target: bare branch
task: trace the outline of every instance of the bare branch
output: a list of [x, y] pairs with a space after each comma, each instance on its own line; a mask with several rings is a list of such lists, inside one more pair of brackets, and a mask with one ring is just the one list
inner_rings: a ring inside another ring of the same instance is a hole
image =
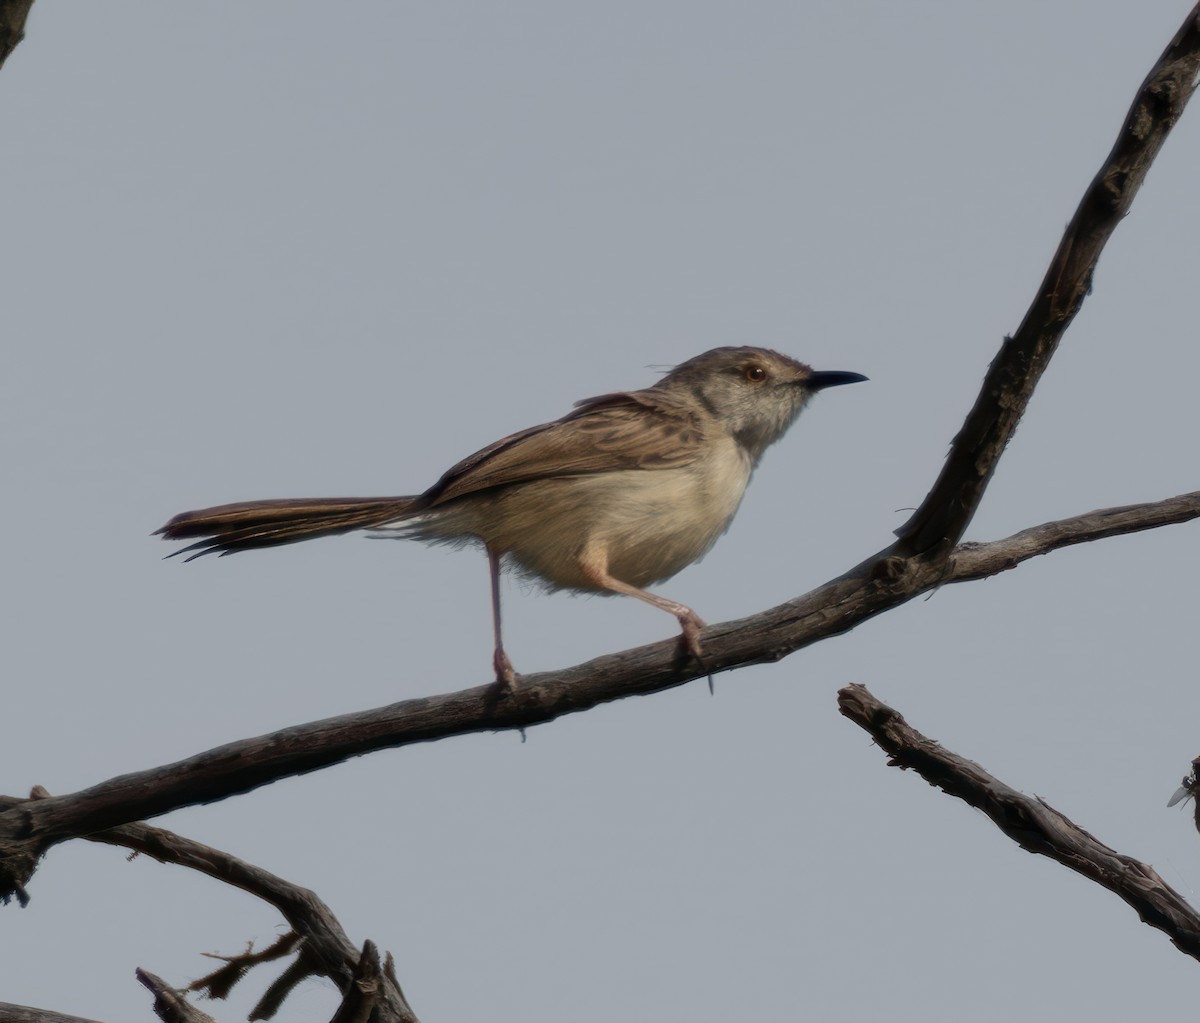
[[[268, 988], [248, 1015], [249, 1021], [268, 1020], [274, 1017], [285, 1000], [299, 984], [315, 975], [316, 971], [313, 966], [307, 959], [302, 948], [300, 954]], [[347, 996], [354, 990], [352, 986]]]
[[354, 982], [346, 993], [340, 1006], [331, 1023], [367, 1023], [375, 1007], [381, 991], [389, 979], [390, 970], [381, 970], [377, 947], [368, 940], [364, 945], [356, 973]]
[[897, 531], [903, 550], [920, 553], [951, 546], [962, 536], [1049, 360], [1092, 287], [1092, 277], [1102, 251], [1123, 217], [1127, 214], [1151, 164], [1194, 91], [1200, 74], [1200, 7], [1196, 5], [1141, 86], [1110, 153], [1086, 191], [1061, 240], [1036, 297], [1015, 334], [1006, 340], [991, 364], [978, 397], [952, 445], [941, 474], [916, 513]]
[[[91, 841], [134, 849], [164, 863], [172, 863], [195, 870], [254, 895], [274, 906], [305, 943], [318, 971], [327, 977], [343, 991], [352, 982], [359, 955], [329, 907], [312, 891], [290, 883], [274, 874], [229, 854], [162, 829], [139, 823], [126, 825], [86, 836]], [[254, 963], [237, 957], [243, 970]], [[264, 961], [267, 953], [263, 951], [253, 962]], [[213, 991], [213, 998], [223, 996]]]
[[213, 972], [190, 983], [184, 990], [188, 992], [199, 992], [203, 997], [213, 1000], [225, 1000], [234, 988], [248, 973], [255, 966], [283, 958], [293, 953], [301, 941], [301, 936], [294, 931], [290, 931], [265, 949], [256, 952], [251, 942], [243, 953], [229, 956], [205, 953], [210, 958], [218, 959], [225, 964]]
[[1023, 530], [1007, 538], [987, 543], [963, 543], [954, 550], [945, 582], [962, 582], [988, 577], [1013, 568], [1025, 560], [1069, 546], [1109, 537], [1137, 532], [1200, 518], [1200, 490], [1157, 502], [1102, 509], [1067, 519], [1049, 522]]
[[[395, 980], [389, 956], [386, 969], [381, 969], [378, 951], [373, 942], [367, 941], [356, 960], [351, 982], [344, 991], [343, 998], [331, 1023], [366, 1023], [372, 1019], [380, 1021], [395, 1019], [381, 1004], [387, 985]], [[156, 975], [140, 969], [135, 972], [139, 981], [155, 994], [155, 1013], [167, 1023], [217, 1023], [212, 1017], [198, 1009], [186, 999], [185, 992], [172, 988]], [[297, 984], [313, 971], [301, 967], [298, 960], [272, 987], [251, 1012], [248, 1018], [253, 1021], [272, 1018], [286, 996]], [[63, 1017], [50, 1014], [28, 1017], [29, 1023], [73, 1023], [75, 1017]], [[251, 963], [243, 957], [235, 957], [237, 968], [242, 972], [263, 959], [260, 955]], [[25, 1017], [17, 1017], [12, 1023], [25, 1023]], [[1, 1016], [0, 1023], [9, 1023]], [[77, 1023], [92, 1023], [83, 1019]]]
[[953, 753], [912, 728], [897, 711], [877, 700], [864, 686], [855, 684], [838, 691], [839, 711], [868, 732], [889, 755], [888, 765], [916, 771], [929, 783], [983, 811], [1007, 835], [1027, 850], [1053, 859], [1114, 892], [1136, 910], [1143, 921], [1163, 931], [1182, 952], [1200, 960], [1200, 916], [1150, 866], [1112, 850], [1039, 798], [1027, 796], [1004, 784], [975, 763]]
[[13, 1004], [0, 1001], [0, 1023], [97, 1023], [97, 1021], [86, 1018], [63, 1014], [57, 1012]]
[[[267, 949], [226, 958], [226, 966], [190, 985], [187, 990], [205, 991], [210, 998], [223, 998], [251, 967], [289, 954], [302, 941], [298, 960], [274, 983], [255, 1008], [252, 1019], [270, 1018], [281, 1001], [304, 978], [318, 973], [329, 978], [347, 998], [357, 989], [364, 968], [362, 954], [351, 942], [332, 911], [315, 893], [230, 854], [163, 829], [136, 822], [85, 836], [90, 841], [132, 849], [160, 861], [187, 867], [252, 894], [274, 906], [293, 929]], [[417, 1017], [407, 1002], [393, 972], [378, 983], [373, 1005], [378, 1002], [379, 1022], [416, 1023]], [[38, 791], [37, 798], [49, 798]]]
[[170, 986], [158, 976], [138, 968], [136, 975], [139, 982], [155, 995], [154, 1011], [164, 1023], [216, 1023], [215, 1018], [203, 1012], [187, 1001], [183, 994]]
[[[269, 990], [255, 1009], [265, 1013], [273, 996], [278, 1002], [304, 977], [318, 974], [328, 977], [346, 997], [358, 982], [363, 966], [362, 954], [350, 941], [333, 912], [315, 893], [230, 854], [160, 828], [136, 822], [81, 836], [89, 841], [131, 849], [163, 863], [187, 867], [252, 894], [275, 907], [293, 929], [266, 950], [219, 958], [227, 965], [189, 985], [186, 991], [203, 991], [208, 998], [226, 998], [234, 985], [254, 966], [289, 954], [301, 943], [295, 978], [281, 993]], [[378, 1023], [417, 1023], [417, 1018], [405, 998], [389, 955], [377, 999]], [[0, 795], [0, 813], [30, 801]], [[30, 796], [33, 801], [53, 798], [39, 785]], [[0, 1023], [7, 1023], [1, 1012]]]
[[[174, 764], [118, 777], [72, 794], [24, 801], [0, 800], [0, 893], [21, 893], [39, 858], [52, 845], [190, 805], [214, 801], [374, 751], [475, 732], [524, 728], [619, 699], [662, 691], [707, 674], [681, 655], [674, 639], [604, 656], [565, 671], [520, 677], [512, 692], [498, 700], [493, 685], [396, 703], [381, 708], [316, 721], [219, 747]], [[708, 666], [713, 671], [779, 659], [814, 642], [848, 631], [870, 618], [945, 583], [988, 575], [1066, 544], [1195, 518], [1195, 493], [1165, 502], [1100, 511], [1057, 523], [1049, 523], [993, 544], [970, 544], [957, 548], [951, 564], [882, 554], [804, 596], [754, 616], [709, 628], [703, 635]], [[250, 892], [263, 882], [247, 874], [243, 880]]]

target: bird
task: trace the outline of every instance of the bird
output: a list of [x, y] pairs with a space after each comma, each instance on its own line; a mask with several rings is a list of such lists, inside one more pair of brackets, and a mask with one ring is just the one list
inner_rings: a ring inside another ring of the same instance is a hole
[[168, 556], [223, 555], [359, 530], [371, 536], [484, 548], [489, 564], [494, 642], [493, 667], [500, 688], [511, 688], [517, 678], [502, 641], [499, 584], [501, 569], [513, 569], [548, 589], [632, 596], [676, 617], [685, 651], [703, 664], [702, 619], [687, 605], [646, 590], [700, 559], [729, 528], [763, 452], [786, 433], [815, 392], [868, 379], [860, 373], [818, 370], [769, 348], [730, 345], [704, 352], [674, 367], [649, 388], [603, 394], [580, 401], [562, 418], [513, 433], [464, 458], [420, 495], [390, 497], [271, 499], [226, 504], [177, 514], [152, 535], [194, 542]]

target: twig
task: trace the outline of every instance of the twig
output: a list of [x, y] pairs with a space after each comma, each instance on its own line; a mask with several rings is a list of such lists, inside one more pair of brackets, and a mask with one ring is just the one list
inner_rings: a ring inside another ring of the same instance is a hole
[[987, 577], [1014, 568], [1023, 561], [1069, 546], [1189, 521], [1200, 517], [1200, 490], [1157, 502], [1102, 509], [1067, 519], [1044, 523], [1021, 531], [1007, 538], [987, 543], [965, 543], [956, 548], [950, 560], [950, 567], [945, 582], [963, 582]]
[[154, 1011], [164, 1023], [217, 1023], [214, 1018], [195, 1007], [178, 991], [157, 976], [139, 968], [135, 973], [139, 982], [154, 994]]
[[86, 836], [91, 841], [133, 849], [162, 862], [187, 867], [247, 892], [274, 906], [304, 942], [318, 970], [343, 990], [351, 983], [359, 956], [358, 950], [351, 942], [329, 907], [311, 890], [293, 884], [265, 870], [230, 854], [165, 830], [137, 822]]
[[[213, 1000], [226, 1000], [235, 986], [256, 966], [290, 956], [302, 941], [301, 936], [294, 931], [289, 931], [263, 950], [255, 951], [251, 942], [244, 952], [234, 955], [222, 955], [214, 953], [204, 953], [208, 957], [220, 960], [224, 965], [211, 973], [191, 982], [184, 990], [188, 992], [199, 992], [203, 997]], [[307, 977], [313, 975], [316, 971], [308, 967]]]

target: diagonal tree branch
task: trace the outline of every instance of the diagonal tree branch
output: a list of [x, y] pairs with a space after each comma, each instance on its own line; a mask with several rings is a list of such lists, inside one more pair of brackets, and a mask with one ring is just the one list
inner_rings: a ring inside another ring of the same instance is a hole
[[[0, 870], [7, 870], [6, 891], [20, 895], [40, 856], [52, 845], [195, 804], [214, 801], [374, 751], [481, 731], [520, 729], [628, 696], [655, 693], [704, 675], [693, 663], [681, 662], [675, 640], [608, 655], [564, 671], [521, 677], [511, 695], [498, 701], [492, 685], [392, 704], [381, 708], [316, 721], [221, 746], [174, 764], [114, 778], [76, 793], [37, 799], [0, 801]], [[705, 634], [706, 655], [712, 671], [779, 658], [824, 638], [845, 632], [879, 613], [944, 584], [993, 574], [1056, 548], [1096, 538], [1200, 517], [1200, 495], [1189, 494], [1163, 502], [1100, 511], [1036, 527], [992, 544], [963, 544], [946, 565], [896, 557], [872, 560], [803, 597], [747, 619], [712, 627]]]
[[1067, 228], [1036, 296], [1014, 336], [1007, 338], [989, 368], [978, 397], [952, 445], [941, 473], [921, 506], [898, 532], [900, 550], [918, 554], [953, 545], [960, 539], [978, 507], [1000, 457], [1011, 438], [1041, 376], [1065, 332], [1091, 291], [1093, 274], [1102, 251], [1121, 220], [1128, 213], [1152, 163], [1196, 88], [1200, 71], [1200, 4], [1196, 5], [1141, 86], [1107, 158], [1089, 186]]
[[1200, 915], [1148, 865], [1112, 850], [1039, 798], [1027, 796], [1004, 784], [975, 763], [947, 750], [911, 727], [898, 712], [876, 699], [864, 686], [855, 684], [838, 691], [839, 711], [868, 732], [889, 756], [888, 765], [916, 771], [929, 783], [983, 811], [1007, 835], [1028, 851], [1047, 856], [1105, 887], [1127, 902], [1146, 923], [1163, 931], [1181, 952], [1200, 960]]
[[[660, 659], [671, 644], [657, 644], [579, 666], [586, 678], [538, 676], [521, 680], [519, 701], [505, 715], [490, 700], [490, 687], [392, 705], [379, 710], [322, 721], [222, 747], [167, 767], [131, 775], [58, 799], [57, 836], [52, 842], [43, 823], [26, 818], [19, 830], [27, 841], [12, 862], [28, 862], [31, 873], [38, 855], [56, 841], [79, 837], [133, 849], [159, 860], [189, 867], [242, 889], [272, 904], [305, 941], [308, 960], [348, 995], [363, 961], [332, 913], [315, 894], [233, 856], [165, 830], [138, 823], [121, 824], [102, 831], [93, 830], [97, 802], [109, 813], [130, 820], [197, 802], [197, 791], [229, 794], [377, 749], [434, 739], [444, 735], [498, 728], [502, 716], [514, 728], [584, 708], [580, 694], [598, 685], [605, 689], [623, 659], [630, 674], [626, 687], [594, 694], [594, 702], [651, 690], [644, 661]], [[945, 571], [929, 578], [927, 587], [982, 578], [1016, 567], [1021, 562], [1069, 545], [1200, 518], [1200, 491], [1162, 501], [1101, 510], [1036, 526], [992, 543], [965, 543], [956, 548]], [[836, 620], [820, 612], [831, 607], [828, 591], [837, 581], [804, 598], [747, 621], [717, 628], [739, 638], [748, 630], [802, 630], [810, 622], [813, 642], [829, 633]], [[384, 979], [380, 1019], [416, 1020], [398, 985]], [[56, 800], [37, 789], [31, 801], [0, 797], [0, 825], [16, 821], [13, 811], [44, 806]], [[810, 600], [812, 607], [807, 614], [796, 611]], [[857, 623], [836, 623], [842, 631]], [[530, 703], [522, 718], [520, 702]]]

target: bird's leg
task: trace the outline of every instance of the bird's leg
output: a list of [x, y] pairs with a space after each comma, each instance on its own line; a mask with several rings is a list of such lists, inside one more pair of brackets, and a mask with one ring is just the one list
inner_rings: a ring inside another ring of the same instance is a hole
[[503, 691], [511, 690], [515, 681], [515, 672], [503, 648], [501, 625], [500, 598], [500, 556], [489, 547], [487, 551], [489, 563], [494, 633], [495, 644], [493, 662], [498, 688]]
[[705, 664], [700, 638], [701, 630], [706, 627], [704, 621], [690, 608], [680, 603], [638, 588], [613, 577], [607, 570], [607, 552], [595, 545], [588, 545], [580, 560], [580, 566], [588, 580], [599, 588], [639, 599], [675, 616], [680, 625], [686, 649], [701, 665]]

